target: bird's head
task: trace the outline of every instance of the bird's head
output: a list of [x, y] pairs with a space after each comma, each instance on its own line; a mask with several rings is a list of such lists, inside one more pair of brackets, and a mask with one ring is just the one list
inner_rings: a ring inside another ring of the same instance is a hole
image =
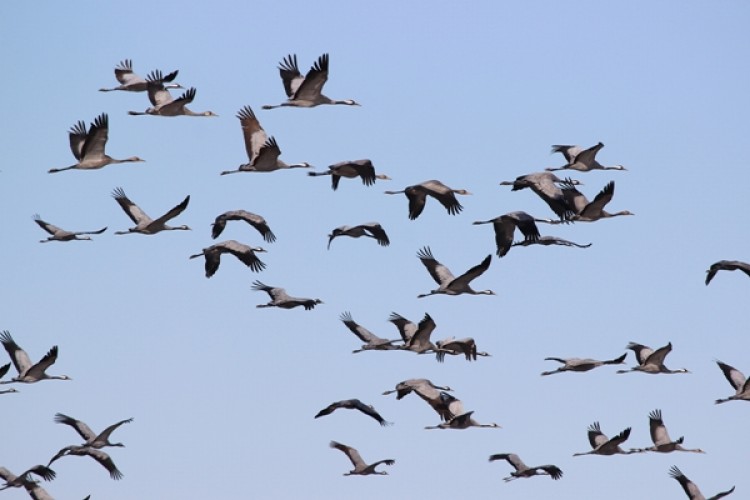
[[212, 117], [216, 117], [220, 116], [211, 111], [204, 111], [202, 114], [202, 116]]

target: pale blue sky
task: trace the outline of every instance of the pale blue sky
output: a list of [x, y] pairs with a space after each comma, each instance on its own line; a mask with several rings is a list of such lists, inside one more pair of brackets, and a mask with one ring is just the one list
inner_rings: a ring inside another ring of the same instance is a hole
[[[712, 404], [733, 392], [714, 362], [717, 358], [750, 374], [744, 314], [750, 282], [742, 273], [720, 273], [708, 288], [703, 282], [707, 266], [720, 259], [750, 260], [746, 153], [750, 46], [747, 2], [440, 2], [214, 2], [209, 6], [134, 1], [119, 5], [96, 2], [3, 3], [0, 7], [0, 55], [4, 68], [0, 180], [2, 220], [0, 323], [35, 360], [57, 344], [61, 355], [49, 373], [70, 375], [74, 381], [19, 386], [20, 393], [0, 396], [4, 426], [1, 464], [16, 472], [49, 459], [60, 447], [80, 442], [73, 430], [52, 421], [57, 411], [82, 419], [97, 431], [128, 416], [136, 419], [112, 436], [127, 445], [110, 453], [125, 479], [113, 482], [93, 459], [72, 457], [56, 462], [57, 480], [43, 485], [56, 498], [97, 500], [243, 498], [286, 499], [481, 498], [567, 499], [685, 498], [678, 483], [667, 476], [675, 464], [709, 496], [736, 484], [735, 498], [746, 498], [747, 403]], [[548, 207], [529, 191], [513, 192], [497, 183], [564, 162], [549, 151], [552, 144], [590, 145], [605, 143], [597, 158], [604, 164], [623, 164], [630, 170], [576, 174], [590, 198], [612, 179], [617, 183], [611, 211], [629, 209], [636, 216], [539, 230], [593, 246], [585, 250], [557, 247], [517, 248], [497, 259], [491, 227], [470, 225], [516, 209], [549, 218]], [[369, 187], [345, 178], [335, 193], [328, 178], [309, 178], [303, 170], [219, 177], [247, 160], [236, 112], [248, 104], [289, 163], [308, 161], [319, 171], [338, 161], [368, 158], [391, 179]], [[474, 363], [394, 352], [350, 353], [361, 344], [337, 318], [344, 311], [379, 336], [395, 338], [397, 331], [386, 319], [393, 310], [417, 322], [427, 311], [438, 324], [433, 338], [472, 336], [490, 356]], [[96, 91], [116, 84], [112, 68], [128, 57], [138, 74], [179, 69], [178, 82], [198, 89], [191, 110], [213, 110], [219, 118], [127, 116], [149, 106], [145, 94]], [[230, 224], [222, 237], [265, 247], [266, 271], [256, 274], [229, 257], [211, 280], [204, 278], [202, 263], [187, 257], [212, 243], [209, 226], [216, 214], [239, 208], [264, 215], [279, 240], [270, 244], [249, 228]], [[545, 356], [616, 358], [630, 340], [657, 347], [673, 342], [667, 366], [692, 370], [692, 375], [615, 375], [615, 367], [542, 378], [539, 373], [556, 367]], [[260, 110], [285, 98], [276, 65], [294, 52], [304, 73], [324, 51], [330, 54], [329, 98], [355, 98], [363, 107]], [[596, 420], [610, 436], [632, 426], [628, 447], [649, 446], [648, 412], [660, 407], [671, 435], [708, 453], [572, 458], [589, 447], [585, 429]], [[498, 422], [503, 429], [425, 431], [439, 419], [422, 400], [380, 395], [401, 380], [418, 377], [451, 386], [479, 422]], [[80, 119], [89, 124], [102, 112], [110, 114], [107, 153], [116, 158], [138, 155], [147, 162], [49, 175], [47, 169], [73, 164], [66, 131]], [[415, 254], [424, 245], [457, 274], [493, 254], [492, 266], [474, 285], [498, 295], [415, 298], [435, 286]], [[118, 185], [150, 215], [160, 215], [190, 194], [190, 206], [174, 223], [191, 225], [191, 232], [114, 236], [132, 224], [109, 195]], [[382, 193], [433, 178], [475, 194], [460, 199], [465, 211], [452, 217], [432, 199], [417, 221], [407, 220], [407, 199]], [[510, 465], [486, 462], [490, 453], [516, 452], [529, 464], [555, 463], [565, 471], [561, 481], [537, 478], [504, 484]], [[254, 279], [326, 302], [312, 311], [254, 308], [268, 297], [249, 288]], [[351, 467], [344, 455], [327, 447], [331, 439], [357, 447], [365, 460], [396, 459], [385, 477], [342, 477]], [[384, 226], [392, 242], [386, 249], [369, 240], [339, 239], [326, 251], [327, 235], [334, 227], [376, 220]], [[110, 228], [91, 242], [38, 244], [45, 235], [31, 220], [34, 213], [66, 229]], [[316, 421], [314, 413], [334, 401], [351, 397], [371, 404], [395, 426], [384, 428], [360, 413], [342, 410]], [[27, 498], [17, 489], [2, 493], [9, 500]]]

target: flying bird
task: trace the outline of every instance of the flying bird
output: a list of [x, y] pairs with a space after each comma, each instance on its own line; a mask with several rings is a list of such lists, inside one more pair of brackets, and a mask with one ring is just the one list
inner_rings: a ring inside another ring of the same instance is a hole
[[374, 474], [383, 475], [387, 475], [388, 471], [376, 471], [375, 469], [379, 464], [392, 465], [396, 462], [392, 459], [381, 460], [368, 465], [364, 462], [359, 453], [355, 448], [334, 441], [330, 441], [330, 447], [337, 449], [345, 453], [354, 466], [354, 469], [344, 474], [344, 476], [353, 475], [369, 475]]
[[741, 400], [750, 401], [750, 379], [746, 379], [744, 374], [732, 366], [717, 360], [716, 362], [727, 380], [732, 386], [736, 392], [732, 395], [726, 398], [716, 400], [715, 403], [719, 404], [735, 400]]
[[[114, 70], [115, 76], [120, 85], [113, 88], [101, 88], [98, 90], [103, 92], [116, 91], [142, 92], [148, 90], [148, 81], [133, 72], [132, 65], [132, 60], [128, 59], [123, 59]], [[178, 71], [176, 70], [163, 77], [161, 81], [169, 83], [164, 84], [164, 88], [183, 88], [179, 83], [171, 83], [176, 78]]]
[[636, 371], [652, 374], [667, 373], [665, 374], [684, 373], [690, 373], [686, 368], [671, 370], [664, 365], [664, 358], [672, 351], [672, 346], [671, 342], [661, 348], [654, 350], [647, 346], [630, 341], [626, 348], [634, 351], [637, 360], [639, 364], [633, 367], [629, 370], [619, 370], [615, 373], [621, 374]]
[[740, 270], [750, 277], [750, 263], [735, 261], [721, 260], [711, 265], [709, 269], [706, 271], [707, 275], [706, 274], [705, 284], [708, 285], [714, 277], [718, 271], [722, 270], [731, 271]]
[[74, 446], [76, 445], [66, 447], [61, 450], [52, 458], [48, 464], [48, 466], [59, 459], [65, 456], [89, 456], [98, 462], [108, 471], [111, 478], [115, 480], [121, 479], [123, 475], [116, 466], [110, 456], [105, 452], [100, 449], [85, 445], [81, 446]]
[[567, 222], [575, 213], [569, 205], [559, 184], [582, 185], [578, 180], [569, 179], [561, 179], [551, 172], [539, 172], [518, 176], [514, 181], [503, 181], [499, 184], [503, 186], [509, 185], [512, 186], [511, 192], [529, 188], [542, 199], [559, 218], [561, 222]]
[[56, 476], [55, 471], [43, 465], [36, 465], [18, 475], [14, 474], [4, 467], [0, 467], [0, 478], [5, 479], [5, 484], [0, 487], [0, 491], [13, 487], [21, 487], [27, 484], [33, 484], [37, 483], [30, 476], [33, 474], [47, 481], [53, 480]]
[[176, 217], [186, 209], [190, 200], [189, 195], [179, 204], [160, 217], [154, 220], [152, 219], [127, 197], [123, 189], [118, 187], [113, 191], [112, 195], [122, 209], [136, 225], [136, 226], [124, 231], [118, 231], [113, 234], [118, 235], [136, 233], [152, 235], [165, 230], [191, 230], [188, 226], [184, 225], [176, 226], [170, 226], [165, 223]]
[[569, 170], [575, 170], [583, 172], [594, 170], [628, 170], [621, 165], [605, 166], [599, 163], [596, 159], [596, 154], [605, 146], [601, 141], [598, 144], [587, 149], [583, 150], [578, 146], [570, 145], [552, 145], [552, 153], [560, 152], [566, 160], [566, 165], [556, 168], [547, 168], [546, 171]]
[[418, 354], [423, 354], [427, 352], [436, 352], [437, 348], [430, 339], [430, 337], [436, 326], [435, 322], [429, 314], [425, 313], [424, 318], [418, 323], [417, 328], [408, 340], [402, 345], [398, 346], [399, 349], [412, 351]]
[[298, 306], [303, 306], [305, 310], [312, 310], [318, 304], [323, 304], [322, 300], [318, 299], [290, 297], [283, 288], [268, 286], [257, 280], [253, 282], [252, 289], [256, 291], [264, 291], [270, 296], [272, 300], [266, 304], [260, 304], [256, 306], [257, 308], [276, 307], [287, 309], [291, 309]]
[[546, 371], [541, 373], [542, 376], [550, 375], [567, 371], [582, 372], [589, 371], [597, 367], [605, 365], [623, 364], [627, 354], [626, 353], [615, 359], [601, 361], [587, 358], [566, 358], [550, 357], [544, 358], [545, 360], [556, 361], [563, 364], [563, 365], [552, 371]]
[[113, 443], [109, 441], [109, 437], [114, 431], [122, 425], [133, 421], [133, 418], [122, 420], [105, 428], [101, 433], [95, 434], [87, 424], [82, 421], [61, 413], [55, 413], [54, 422], [67, 425], [74, 429], [84, 441], [84, 446], [100, 449], [107, 446], [112, 447], [124, 447], [123, 443]]
[[190, 255], [190, 259], [205, 256], [205, 274], [208, 279], [216, 273], [220, 265], [221, 254], [228, 253], [233, 255], [253, 271], [258, 272], [262, 271], [267, 266], [257, 257], [256, 253], [267, 251], [260, 247], [252, 247], [233, 240], [227, 240], [210, 246], [202, 250], [201, 253]]
[[308, 176], [320, 176], [331, 175], [332, 190], [337, 190], [341, 178], [348, 178], [352, 179], [360, 177], [364, 186], [371, 186], [378, 180], [391, 180], [386, 174], [376, 174], [372, 161], [366, 158], [361, 160], [340, 162], [329, 166], [327, 171], [317, 172], [308, 172]]
[[173, 99], [169, 93], [164, 87], [161, 78], [153, 78], [149, 77], [147, 81], [149, 85], [149, 97], [153, 106], [147, 109], [143, 112], [129, 111], [128, 114], [133, 116], [146, 115], [171, 117], [178, 116], [191, 116], [214, 117], [218, 115], [211, 111], [195, 112], [189, 109], [187, 105], [193, 102], [196, 94], [196, 89], [192, 87], [188, 89], [177, 99]]
[[670, 437], [662, 418], [662, 414], [660, 408], [649, 413], [649, 420], [650, 434], [653, 445], [649, 447], [635, 450], [639, 452], [644, 452], [651, 451], [663, 453], [668, 453], [674, 451], [681, 451], [699, 453], [706, 453], [700, 449], [687, 449], [681, 446], [684, 441], [684, 436], [673, 441]]
[[610, 439], [601, 431], [599, 422], [595, 422], [588, 428], [588, 437], [592, 450], [586, 452], [576, 453], [572, 456], [578, 456], [591, 454], [598, 455], [608, 456], [616, 454], [631, 454], [636, 452], [637, 450], [624, 451], [620, 446], [623, 442], [627, 440], [631, 432], [631, 427], [627, 428], [617, 435]]
[[360, 106], [357, 102], [351, 99], [339, 100], [333, 100], [322, 94], [322, 89], [328, 78], [329, 66], [329, 55], [325, 53], [319, 57], [305, 76], [303, 77], [299, 70], [295, 53], [288, 55], [280, 64], [278, 69], [288, 98], [286, 102], [276, 105], [264, 105], [263, 109], [272, 109], [285, 106], [296, 107], [314, 107], [322, 104]]
[[453, 189], [449, 187], [437, 180], [429, 180], [418, 184], [410, 186], [400, 191], [385, 191], [385, 194], [405, 194], [409, 202], [409, 220], [415, 220], [423, 212], [426, 202], [427, 196], [431, 196], [441, 203], [446, 209], [450, 215], [456, 215], [462, 211], [463, 207], [458, 201], [455, 194], [466, 195], [473, 194], [464, 189]]
[[276, 237], [268, 225], [266, 221], [262, 216], [243, 210], [234, 210], [225, 212], [216, 217], [212, 225], [212, 229], [211, 238], [216, 239], [223, 231], [228, 221], [243, 221], [249, 224], [259, 232], [265, 241], [271, 243], [275, 241]]
[[498, 460], [506, 460], [515, 470], [510, 476], [502, 478], [506, 482], [519, 478], [526, 478], [538, 475], [548, 475], [554, 480], [558, 480], [562, 477], [563, 473], [561, 469], [554, 465], [545, 465], [529, 467], [521, 460], [519, 456], [513, 453], [504, 453], [500, 454], [494, 454], [489, 457], [490, 462]]
[[610, 181], [596, 196], [593, 201], [590, 201], [571, 184], [565, 184], [562, 189], [563, 193], [568, 205], [576, 214], [569, 218], [573, 221], [593, 222], [603, 218], [607, 218], [624, 215], [634, 215], [631, 211], [625, 210], [613, 213], [607, 212], [604, 208], [613, 198], [615, 187], [614, 181]]
[[486, 221], [477, 221], [473, 222], [474, 225], [487, 224], [493, 224], [498, 257], [502, 257], [506, 255], [513, 245], [515, 230], [519, 229], [524, 236], [524, 242], [533, 243], [539, 241], [540, 235], [535, 222], [539, 222], [554, 223], [549, 219], [537, 219], [523, 211], [516, 211], [507, 213]]
[[540, 236], [539, 238], [533, 241], [529, 240], [518, 241], [513, 243], [512, 246], [523, 246], [540, 245], [547, 246], [556, 245], [583, 248], [589, 248], [593, 243], [585, 244], [580, 244], [554, 236]]
[[395, 350], [400, 349], [400, 346], [393, 345], [394, 342], [398, 342], [398, 340], [390, 340], [379, 337], [357, 323], [348, 311], [341, 314], [340, 319], [349, 330], [365, 343], [360, 349], [353, 351], [353, 353], [356, 353], [368, 350]]
[[481, 356], [485, 357], [492, 356], [488, 353], [483, 351], [478, 351], [477, 349], [475, 340], [470, 337], [457, 339], [453, 338], [444, 339], [436, 342], [435, 346], [436, 358], [438, 362], [443, 362], [446, 354], [455, 355], [464, 354], [466, 361], [473, 361], [477, 359], [477, 356]]
[[363, 403], [358, 399], [350, 399], [346, 400], [338, 401], [329, 405], [317, 413], [314, 418], [318, 418], [324, 416], [329, 415], [338, 409], [355, 409], [376, 420], [382, 426], [392, 425], [392, 423], [387, 421], [376, 411], [372, 405], [367, 405]]
[[328, 236], [328, 249], [330, 249], [331, 242], [337, 237], [342, 236], [346, 236], [354, 238], [367, 237], [375, 239], [380, 246], [387, 246], [391, 243], [387, 234], [381, 225], [376, 222], [371, 222], [362, 224], [354, 226], [341, 226], [334, 229], [332, 231]]
[[717, 500], [727, 496], [734, 492], [735, 488], [734, 486], [728, 490], [717, 494], [707, 499], [701, 492], [699, 488], [689, 479], [683, 474], [677, 466], [671, 466], [669, 473], [670, 476], [679, 482], [686, 494], [690, 500]]
[[53, 379], [62, 380], [70, 380], [70, 377], [63, 375], [47, 375], [46, 370], [57, 360], [58, 352], [58, 347], [54, 346], [46, 353], [38, 363], [32, 364], [27, 353], [16, 344], [9, 331], [6, 330], [0, 333], [0, 341], [9, 355], [18, 375], [10, 380], [6, 381], [0, 381], [0, 384], [17, 383], [34, 383], [43, 380], [49, 380]]
[[73, 232], [62, 229], [41, 219], [41, 218], [38, 214], [34, 216], [34, 221], [45, 231], [51, 235], [51, 236], [44, 240], [40, 240], [41, 243], [52, 241], [92, 240], [87, 235], [100, 234], [106, 231], [107, 227], [94, 231], [85, 231]]
[[78, 163], [67, 167], [50, 169], [47, 173], [55, 173], [71, 169], [84, 170], [95, 170], [111, 164], [134, 162], [144, 162], [141, 158], [135, 156], [124, 159], [115, 159], [104, 153], [108, 137], [109, 126], [107, 113], [101, 113], [91, 124], [87, 133], [84, 121], [79, 121], [69, 130], [69, 141], [71, 150]]
[[447, 421], [434, 426], [428, 426], [424, 429], [466, 429], [470, 427], [491, 428], [501, 428], [501, 426], [495, 423], [485, 424], [481, 424], [472, 418], [473, 410], [465, 413], [459, 414]]
[[463, 274], [457, 277], [452, 274], [449, 269], [434, 258], [429, 247], [425, 247], [419, 251], [417, 255], [432, 277], [439, 287], [427, 293], [416, 296], [420, 298], [435, 294], [457, 295], [466, 293], [476, 295], [482, 294], [491, 295], [496, 294], [490, 290], [475, 291], [471, 288], [470, 282], [485, 272], [489, 267], [491, 263], [491, 255], [489, 255], [479, 264], [471, 268]]

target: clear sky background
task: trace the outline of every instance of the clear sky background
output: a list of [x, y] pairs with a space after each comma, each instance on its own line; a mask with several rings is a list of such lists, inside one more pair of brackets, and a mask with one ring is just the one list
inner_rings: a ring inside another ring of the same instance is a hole
[[[3, 2], [0, 6], [0, 56], [3, 66], [0, 202], [2, 217], [0, 329], [7, 329], [35, 361], [57, 344], [60, 358], [48, 372], [74, 378], [18, 387], [21, 393], [2, 396], [2, 465], [16, 472], [49, 460], [61, 447], [81, 442], [72, 429], [52, 422], [57, 411], [82, 419], [97, 431], [121, 419], [135, 417], [112, 436], [127, 445], [110, 453], [125, 479], [115, 482], [90, 458], [69, 457], [54, 464], [59, 478], [43, 485], [55, 498], [97, 500], [243, 498], [286, 499], [476, 498], [575, 499], [685, 498], [678, 483], [667, 475], [675, 464], [709, 496], [736, 484], [735, 499], [749, 496], [747, 403], [712, 404], [733, 392], [713, 360], [720, 359], [750, 374], [745, 313], [750, 282], [743, 274], [723, 272], [706, 288], [705, 269], [719, 259], [749, 260], [747, 163], [750, 5], [740, 1], [637, 2], [593, 2], [216, 2], [198, 7], [187, 3]], [[492, 228], [470, 224], [516, 210], [550, 218], [550, 209], [530, 191], [512, 192], [498, 182], [565, 163], [549, 151], [552, 144], [590, 145], [605, 143], [597, 158], [604, 164], [624, 164], [629, 170], [575, 174], [589, 198], [614, 179], [617, 193], [608, 208], [637, 214], [589, 224], [540, 227], [540, 232], [594, 245], [589, 248], [518, 247], [497, 259]], [[338, 161], [368, 158], [391, 179], [369, 187], [345, 178], [334, 193], [328, 177], [311, 178], [302, 170], [219, 176], [247, 161], [236, 112], [247, 104], [252, 107], [288, 163], [307, 161], [319, 171]], [[437, 322], [434, 339], [469, 336], [494, 356], [473, 362], [400, 352], [350, 353], [361, 345], [338, 318], [344, 312], [381, 337], [396, 338], [397, 330], [386, 320], [393, 310], [417, 322], [428, 312]], [[116, 84], [112, 68], [128, 57], [138, 74], [179, 69], [179, 83], [198, 88], [191, 110], [213, 110], [219, 118], [127, 116], [150, 106], [145, 94], [96, 91]], [[229, 256], [212, 279], [205, 279], [202, 261], [187, 258], [212, 243], [209, 226], [218, 213], [240, 208], [263, 215], [279, 239], [268, 245], [251, 227], [231, 222], [222, 237], [265, 247], [266, 271], [254, 273]], [[304, 73], [321, 53], [330, 53], [329, 98], [358, 100], [362, 107], [260, 110], [285, 98], [276, 65], [294, 52]], [[557, 366], [545, 356], [611, 358], [622, 354], [629, 340], [657, 347], [673, 342], [667, 366], [692, 370], [690, 375], [615, 374], [617, 367], [539, 377]], [[708, 453], [572, 458], [589, 447], [586, 430], [596, 420], [610, 437], [632, 426], [625, 448], [649, 446], [648, 412], [660, 407], [671, 435]], [[422, 400], [380, 395], [401, 380], [420, 377], [451, 387], [479, 422], [497, 422], [503, 429], [423, 430], [440, 419]], [[47, 169], [73, 164], [67, 130], [80, 119], [88, 125], [102, 112], [110, 114], [107, 153], [116, 158], [138, 155], [147, 162], [49, 175]], [[497, 296], [415, 297], [436, 287], [415, 254], [425, 245], [457, 275], [493, 253], [492, 266], [474, 285], [495, 290]], [[194, 228], [150, 236], [112, 234], [133, 225], [109, 194], [118, 186], [154, 217], [191, 195], [190, 206], [175, 222]], [[407, 220], [407, 198], [382, 194], [430, 179], [471, 191], [459, 216], [451, 216], [432, 199], [417, 221]], [[536, 478], [503, 484], [511, 466], [487, 461], [489, 454], [514, 451], [529, 464], [555, 463], [565, 471], [562, 481]], [[254, 279], [325, 302], [313, 310], [255, 309], [269, 297], [250, 288]], [[394, 458], [389, 476], [341, 477], [352, 467], [344, 455], [327, 447], [331, 439], [357, 447], [366, 461]], [[376, 220], [383, 225], [393, 242], [385, 249], [368, 239], [337, 239], [327, 251], [327, 235], [334, 227]], [[34, 214], [69, 230], [110, 228], [92, 242], [38, 243], [46, 236], [31, 219]], [[383, 428], [366, 416], [345, 409], [317, 420], [312, 416], [331, 402], [351, 397], [372, 405], [394, 426]], [[2, 493], [7, 500], [26, 498], [22, 489]]]

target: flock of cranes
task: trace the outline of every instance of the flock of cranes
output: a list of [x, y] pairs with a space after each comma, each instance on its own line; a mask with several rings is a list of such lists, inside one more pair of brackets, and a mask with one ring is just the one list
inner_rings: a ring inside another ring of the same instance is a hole
[[[634, 214], [627, 210], [612, 212], [605, 210], [615, 195], [615, 181], [609, 181], [590, 202], [579, 190], [580, 180], [558, 178], [552, 171], [628, 170], [621, 165], [603, 166], [595, 157], [604, 146], [601, 142], [587, 149], [566, 145], [554, 145], [552, 151], [562, 153], [567, 164], [499, 183], [516, 191], [528, 188], [546, 203], [558, 219], [540, 218], [523, 211], [513, 211], [487, 220], [475, 221], [474, 225], [493, 224], [496, 258], [504, 258], [514, 246], [557, 245], [587, 248], [591, 245], [572, 242], [556, 236], [542, 235], [536, 223], [554, 225], [597, 220]], [[355, 353], [366, 351], [408, 351], [418, 354], [432, 353], [442, 363], [447, 355], [462, 356], [469, 362], [491, 354], [478, 350], [475, 338], [448, 338], [434, 342], [430, 337], [438, 325], [428, 312], [417, 324], [394, 312], [388, 320], [399, 330], [399, 339], [381, 338], [355, 322], [349, 311], [339, 317], [346, 327], [364, 343]], [[97, 435], [81, 421], [58, 412], [54, 421], [73, 427], [85, 442], [60, 449], [46, 465], [36, 465], [17, 476], [0, 467], [0, 476], [7, 482], [0, 489], [23, 486], [33, 498], [50, 499], [32, 475], [48, 481], [56, 477], [50, 465], [67, 456], [87, 456], [99, 463], [114, 480], [124, 477], [103, 448], [124, 446], [109, 440], [111, 433], [133, 419], [120, 420]], [[146, 92], [152, 106], [141, 112], [129, 111], [130, 115], [218, 117], [212, 111], [194, 112], [186, 107], [196, 96], [196, 88], [190, 87], [178, 98], [171, 97], [170, 89], [184, 89], [175, 80], [179, 72], [152, 71], [145, 79], [133, 73], [131, 60], [124, 60], [114, 69], [119, 86], [100, 91]], [[287, 56], [278, 67], [287, 98], [282, 104], [262, 106], [265, 110], [281, 107], [314, 107], [320, 105], [359, 105], [355, 100], [332, 100], [321, 93], [328, 76], [329, 55], [321, 55], [304, 77], [299, 71], [295, 54]], [[438, 386], [426, 379], [409, 379], [382, 394], [396, 393], [399, 400], [413, 392], [437, 413], [441, 421], [424, 429], [501, 428], [497, 423], [480, 423], [447, 386]], [[267, 173], [294, 168], [312, 168], [307, 162], [288, 164], [279, 159], [281, 151], [275, 137], [267, 135], [250, 106], [243, 106], [238, 113], [248, 161], [234, 170], [221, 171], [220, 175], [243, 172]], [[652, 446], [626, 450], [620, 446], [630, 437], [630, 426], [609, 439], [596, 421], [587, 429], [591, 450], [572, 456], [683, 452], [705, 453], [700, 449], [683, 448], [684, 437], [672, 441], [663, 422], [661, 409], [648, 414]], [[77, 122], [69, 131], [70, 147], [77, 163], [67, 167], [49, 169], [49, 174], [69, 170], [96, 170], [112, 164], [145, 161], [136, 156], [118, 160], [104, 153], [110, 127], [107, 113], [95, 117], [87, 132], [84, 121]], [[491, 289], [475, 290], [470, 284], [489, 270], [494, 256], [490, 254], [458, 277], [434, 257], [430, 246], [423, 246], [416, 254], [438, 287], [416, 297], [423, 298], [432, 295], [496, 295]], [[408, 219], [415, 221], [424, 211], [428, 197], [436, 199], [451, 216], [461, 214], [463, 207], [455, 195], [472, 195], [465, 189], [454, 189], [434, 179], [384, 194], [404, 194], [408, 200]], [[151, 218], [118, 187], [111, 195], [136, 226], [114, 233], [154, 235], [166, 230], [191, 230], [187, 225], [167, 225], [188, 208], [190, 196], [156, 219]], [[0, 384], [37, 382], [50, 379], [71, 380], [66, 375], [49, 375], [45, 372], [56, 362], [59, 348], [55, 345], [35, 365], [6, 330], [0, 338], [18, 375]], [[189, 259], [205, 258], [205, 277], [210, 278], [218, 271], [222, 254], [231, 254], [256, 274], [267, 267], [257, 255], [267, 250], [228, 239], [203, 248], [200, 253], [189, 255]], [[376, 173], [372, 160], [362, 159], [331, 164], [326, 171], [308, 171], [309, 176], [330, 176], [332, 190], [338, 190], [341, 178], [358, 179], [368, 188], [380, 180], [390, 180], [390, 176]], [[655, 350], [632, 341], [625, 349], [634, 351], [637, 365], [615, 373], [643, 372], [649, 374], [691, 373], [686, 369], [668, 369], [663, 362], [672, 349], [672, 342]], [[242, 221], [253, 227], [267, 244], [277, 240], [264, 217], [239, 208], [219, 214], [212, 223], [211, 238], [218, 239], [229, 221]], [[254, 280], [252, 290], [266, 292], [271, 300], [255, 307], [311, 310], [324, 302], [318, 298], [292, 297], [282, 288]], [[547, 475], [558, 481], [564, 473], [557, 465], [528, 466], [514, 453], [491, 454], [489, 461], [506, 460], [514, 469], [504, 481]], [[380, 223], [371, 222], [334, 228], [328, 236], [328, 250], [336, 237], [371, 238], [385, 248], [391, 240]], [[354, 468], [344, 475], [388, 474], [376, 466], [396, 464], [393, 458], [366, 464], [355, 448], [331, 440], [330, 446], [346, 454]], [[546, 357], [563, 365], [543, 376], [570, 371], [585, 372], [601, 366], [624, 364], [627, 354], [608, 360]], [[391, 425], [372, 406], [354, 398], [333, 402], [313, 416], [317, 419], [341, 409], [353, 409], [377, 421], [382, 427]], [[51, 236], [41, 242], [87, 240], [106, 231], [107, 227], [93, 231], [66, 231], [35, 216], [34, 221]], [[737, 393], [715, 403], [750, 399], [750, 384], [740, 371], [718, 360], [718, 366]], [[741, 270], [750, 277], [750, 264], [738, 261], [718, 261], [708, 269], [705, 281], [707, 286], [719, 270]], [[695, 485], [674, 466], [670, 472], [691, 499], [704, 498]], [[0, 367], [0, 380], [9, 370], [10, 364]], [[720, 498], [734, 492], [733, 488], [712, 498]], [[524, 238], [516, 241], [516, 229]]]

